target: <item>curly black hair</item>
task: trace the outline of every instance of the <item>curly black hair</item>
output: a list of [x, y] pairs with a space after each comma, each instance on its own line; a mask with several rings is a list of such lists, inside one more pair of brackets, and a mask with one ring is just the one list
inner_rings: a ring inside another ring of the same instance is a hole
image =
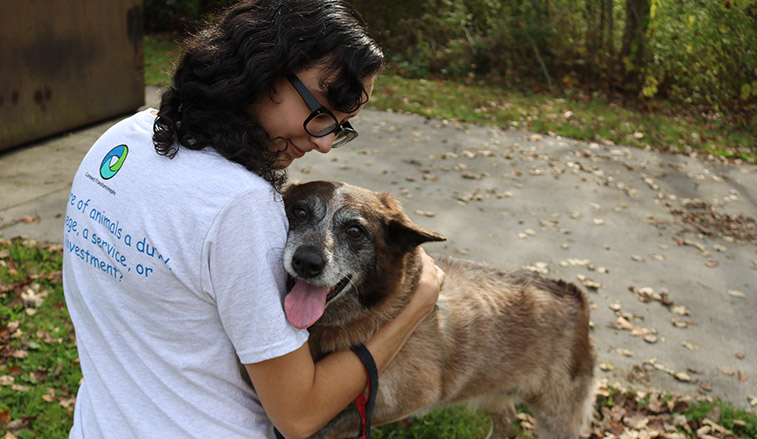
[[383, 54], [379, 46], [368, 34], [365, 23], [359, 13], [343, 0], [248, 0], [235, 5], [222, 14], [220, 20], [190, 37], [175, 70], [172, 86], [164, 93], [154, 128], [153, 141], [158, 154], [173, 158], [181, 147], [198, 150], [209, 146], [228, 159], [241, 164], [265, 179], [279, 191], [286, 181], [286, 172], [273, 167], [279, 153], [271, 147], [273, 140], [249, 111], [250, 105], [266, 94], [272, 97], [274, 83], [277, 79], [316, 65], [324, 65], [329, 77], [333, 77], [327, 87], [328, 103], [339, 112], [350, 113], [365, 102], [367, 94], [363, 86], [364, 79], [377, 73], [383, 67]]

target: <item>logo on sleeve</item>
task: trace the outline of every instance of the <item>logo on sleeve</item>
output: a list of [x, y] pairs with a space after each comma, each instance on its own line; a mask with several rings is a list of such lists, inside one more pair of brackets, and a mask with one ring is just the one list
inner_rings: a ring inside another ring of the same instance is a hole
[[100, 170], [100, 174], [103, 179], [107, 180], [115, 176], [116, 174], [121, 168], [127, 156], [128, 148], [124, 143], [115, 147], [108, 152], [101, 163]]

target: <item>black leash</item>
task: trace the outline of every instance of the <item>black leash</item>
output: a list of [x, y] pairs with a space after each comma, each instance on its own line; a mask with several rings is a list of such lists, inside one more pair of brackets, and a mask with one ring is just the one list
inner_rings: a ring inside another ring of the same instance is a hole
[[[351, 349], [358, 355], [364, 366], [369, 379], [369, 384], [367, 390], [367, 396], [363, 392], [354, 400], [361, 418], [361, 425], [358, 439], [371, 439], [371, 420], [375, 404], [376, 395], [378, 390], [378, 371], [374, 360], [371, 354], [364, 344], [360, 343]], [[278, 430], [274, 428], [276, 439], [285, 439]]]
[[359, 357], [363, 363], [369, 378], [369, 385], [367, 390], [368, 396], [362, 393], [356, 398], [355, 402], [361, 417], [361, 426], [359, 439], [371, 439], [371, 420], [375, 404], [376, 395], [378, 390], [378, 371], [374, 360], [371, 354], [364, 344], [361, 343], [351, 348]]

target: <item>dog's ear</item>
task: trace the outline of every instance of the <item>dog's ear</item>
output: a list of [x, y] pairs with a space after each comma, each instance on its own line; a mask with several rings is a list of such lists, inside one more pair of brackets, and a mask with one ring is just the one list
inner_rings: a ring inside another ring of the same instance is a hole
[[402, 252], [406, 252], [426, 242], [439, 241], [446, 241], [445, 237], [439, 234], [425, 230], [412, 222], [403, 211], [401, 204], [397, 199], [387, 192], [375, 194], [381, 203], [386, 219], [387, 243], [398, 245]]
[[446, 241], [445, 237], [436, 233], [428, 231], [416, 225], [408, 220], [390, 220], [387, 226], [388, 241], [398, 246], [402, 252], [407, 252], [426, 242], [431, 242]]

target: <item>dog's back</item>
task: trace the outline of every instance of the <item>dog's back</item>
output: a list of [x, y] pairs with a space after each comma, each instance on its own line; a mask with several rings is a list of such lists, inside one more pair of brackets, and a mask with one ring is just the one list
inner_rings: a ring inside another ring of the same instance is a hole
[[545, 278], [530, 272], [508, 272], [483, 264], [441, 257], [436, 261], [447, 273], [444, 287], [440, 295], [438, 318], [441, 338], [444, 342], [443, 389], [438, 406], [470, 402], [488, 411], [501, 421], [497, 429], [506, 432], [509, 428], [508, 418], [514, 416], [512, 402], [524, 401], [540, 421], [541, 438], [576, 438], [580, 429], [587, 426], [592, 394], [595, 352], [589, 337], [589, 309], [585, 294], [573, 284]]

